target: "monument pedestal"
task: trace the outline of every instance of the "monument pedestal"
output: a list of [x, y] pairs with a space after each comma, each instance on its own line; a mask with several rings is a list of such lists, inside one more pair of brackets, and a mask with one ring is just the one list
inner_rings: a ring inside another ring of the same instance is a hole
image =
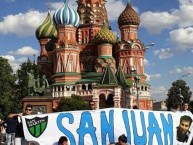
[[23, 113], [25, 110], [25, 108], [27, 104], [31, 104], [33, 107], [33, 114], [39, 114], [48, 113], [52, 113], [53, 111], [53, 98], [52, 98], [45, 96], [28, 96], [22, 99], [23, 107]]

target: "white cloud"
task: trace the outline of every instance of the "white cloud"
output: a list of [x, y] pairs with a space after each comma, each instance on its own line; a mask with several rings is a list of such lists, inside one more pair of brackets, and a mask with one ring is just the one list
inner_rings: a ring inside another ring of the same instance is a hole
[[180, 4], [181, 2], [179, 9], [180, 10], [176, 10], [171, 13], [171, 15], [179, 17], [178, 22], [179, 23], [177, 23], [179, 27], [184, 27], [191, 26], [193, 23], [193, 14], [192, 16], [193, 10], [193, 3], [189, 1], [184, 0], [183, 3], [181, 0]]
[[167, 90], [164, 86], [160, 86], [158, 87], [152, 87], [152, 94], [155, 94], [153, 95], [158, 94], [164, 94], [162, 93], [167, 91]]
[[155, 74], [153, 75], [149, 75], [150, 77], [150, 79], [154, 79], [161, 78], [161, 74]]
[[185, 50], [189, 48], [193, 48], [193, 27], [189, 27], [185, 28], [182, 28], [174, 30], [169, 33], [170, 34], [170, 38], [171, 42], [175, 44], [179, 49], [184, 50]]
[[157, 79], [161, 78], [161, 74], [156, 74], [150, 75], [146, 73], [145, 74], [147, 77], [147, 79], [145, 80], [150, 81], [153, 79]]
[[35, 31], [38, 27], [44, 20], [46, 17], [47, 12], [45, 13], [38, 12], [38, 11], [31, 10], [25, 13], [21, 13], [14, 15], [9, 15], [3, 18], [3, 21], [0, 22], [0, 34], [5, 34], [12, 33], [17, 35], [21, 37], [30, 36], [35, 34]]
[[165, 59], [169, 58], [173, 56], [173, 53], [172, 53], [170, 48], [164, 48], [166, 49], [162, 48], [161, 49], [154, 51], [154, 55], [158, 56], [160, 60], [161, 59]]
[[145, 66], [149, 66], [150, 64], [148, 60], [146, 59], [144, 59], [144, 64]]
[[179, 9], [173, 9], [172, 11], [168, 12], [162, 11], [164, 12], [154, 12], [150, 11], [142, 13], [141, 16], [141, 27], [143, 27], [151, 34], [158, 34], [162, 32], [162, 31], [166, 29], [171, 29], [175, 27], [173, 26], [184, 27], [188, 27], [193, 25], [193, 14], [192, 16], [193, 10], [193, 4], [192, 0], [179, 0], [180, 6], [179, 4]]
[[26, 61], [27, 61], [27, 57], [22, 57], [17, 59], [12, 55], [3, 55], [1, 56], [5, 58], [9, 60], [8, 61], [10, 64], [12, 68], [14, 73], [19, 69], [20, 69], [21, 62], [22, 63]]
[[25, 56], [30, 55], [34, 55], [35, 53], [35, 55], [39, 54], [39, 51], [35, 49], [31, 48], [33, 47], [28, 46], [24, 46], [24, 47], [17, 49], [19, 50], [14, 51], [10, 51], [7, 53], [12, 54], [23, 55], [27, 55]]
[[169, 71], [170, 74], [177, 74], [182, 73], [182, 69], [181, 68], [175, 67], [174, 69]]
[[119, 16], [123, 11], [125, 9], [126, 5], [123, 4], [122, 1], [112, 0], [108, 0], [106, 4], [107, 14], [108, 12], [108, 17], [109, 21], [113, 21], [117, 20]]
[[156, 64], [154, 62], [150, 62], [146, 59], [144, 59], [144, 65], [147, 66], [151, 66]]
[[164, 29], [169, 29], [173, 28], [176, 23], [177, 22], [179, 18], [176, 16], [174, 16], [167, 12], [155, 12], [147, 11], [149, 12], [144, 12], [141, 16], [141, 25], [139, 26], [146, 28], [149, 33], [152, 34], [157, 34], [161, 33]]
[[152, 92], [153, 99], [157, 101], [161, 101], [166, 99], [167, 98], [167, 94], [168, 90], [163, 86], [161, 86], [155, 87], [155, 86], [151, 88]]
[[[174, 66], [173, 70], [170, 70], [169, 73], [172, 74], [180, 74], [181, 72], [182, 75], [186, 74], [193, 74], [193, 67], [192, 66], [184, 67], [178, 66]], [[184, 74], [182, 74], [182, 73], [183, 73]]]
[[192, 3], [193, 3], [193, 0], [179, 0], [180, 4], [184, 5], [188, 5]]

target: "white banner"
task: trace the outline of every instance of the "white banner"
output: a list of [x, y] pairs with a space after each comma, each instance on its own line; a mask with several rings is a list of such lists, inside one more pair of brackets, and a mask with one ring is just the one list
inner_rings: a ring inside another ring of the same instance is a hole
[[[93, 110], [75, 111], [46, 114], [23, 116], [22, 119], [25, 137], [29, 141], [35, 141], [42, 145], [57, 145], [58, 141], [61, 136], [66, 136], [70, 145], [107, 145], [111, 142], [118, 142], [118, 137], [124, 133], [127, 137], [128, 144], [134, 145], [182, 145], [189, 145], [193, 135], [193, 131], [190, 133], [192, 129], [192, 122], [190, 123], [188, 122], [189, 125], [188, 130], [185, 137], [180, 139], [179, 137], [177, 138], [177, 130], [179, 130], [178, 135], [182, 132], [179, 128], [180, 124], [180, 118], [185, 118], [184, 124], [180, 126], [186, 125], [188, 116], [180, 117], [185, 115], [183, 114], [176, 114], [172, 112], [162, 111], [154, 111], [136, 110], [116, 108], [108, 108], [110, 109]], [[179, 138], [180, 142], [176, 140]], [[191, 118], [189, 117], [192, 121], [192, 115]], [[182, 136], [183, 132], [180, 136]]]

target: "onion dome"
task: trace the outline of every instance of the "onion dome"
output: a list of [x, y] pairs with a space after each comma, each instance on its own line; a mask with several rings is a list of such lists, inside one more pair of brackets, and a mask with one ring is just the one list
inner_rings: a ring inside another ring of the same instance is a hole
[[48, 12], [47, 16], [44, 22], [37, 28], [36, 32], [36, 36], [38, 40], [48, 38], [52, 38], [52, 37], [56, 38], [57, 36], [57, 31], [53, 23], [52, 18], [49, 12]]
[[64, 4], [62, 8], [59, 9], [54, 13], [53, 18], [56, 25], [61, 25], [59, 24], [66, 25], [72, 25], [77, 27], [79, 24], [80, 18], [78, 14], [78, 13], [68, 6], [67, 1], [68, 0], [64, 0]]
[[129, 1], [128, 1], [127, 5], [125, 9], [120, 15], [118, 19], [118, 23], [119, 27], [123, 26], [124, 25], [135, 25], [139, 26], [140, 22], [140, 18], [136, 11], [133, 9]]
[[94, 38], [96, 43], [100, 44], [104, 43], [108, 43], [112, 44], [116, 43], [117, 38], [114, 33], [110, 30], [109, 29], [105, 24], [104, 24], [101, 29], [95, 36], [95, 38]]

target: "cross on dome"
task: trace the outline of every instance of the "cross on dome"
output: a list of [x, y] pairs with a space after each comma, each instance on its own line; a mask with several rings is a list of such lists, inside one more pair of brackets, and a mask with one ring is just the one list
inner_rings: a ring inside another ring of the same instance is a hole
[[63, 0], [64, 3], [67, 3], [69, 1], [67, 0]]

